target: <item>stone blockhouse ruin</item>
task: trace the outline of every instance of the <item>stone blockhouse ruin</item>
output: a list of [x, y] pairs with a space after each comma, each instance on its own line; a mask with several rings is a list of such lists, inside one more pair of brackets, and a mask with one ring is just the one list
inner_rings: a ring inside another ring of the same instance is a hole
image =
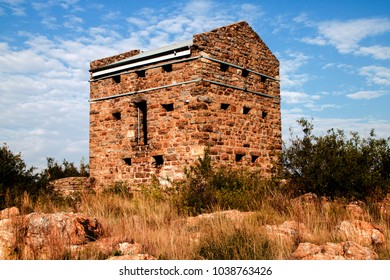
[[232, 167], [239, 166], [269, 174], [273, 162], [281, 148], [281, 125], [279, 71], [279, 62], [262, 40], [245, 21], [243, 21], [193, 36], [192, 40], [145, 52], [134, 50], [110, 57], [92, 61], [90, 67], [90, 174], [98, 186], [107, 186], [119, 181], [124, 181], [130, 184], [149, 183], [155, 175], [163, 184], [166, 179], [174, 180], [184, 178], [184, 168], [194, 163], [208, 147], [214, 164]]

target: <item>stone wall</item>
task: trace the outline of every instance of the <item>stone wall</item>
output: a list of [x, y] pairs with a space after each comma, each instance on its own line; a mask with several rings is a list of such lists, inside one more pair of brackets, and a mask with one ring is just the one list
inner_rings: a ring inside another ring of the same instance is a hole
[[[245, 21], [194, 36], [190, 59], [174, 60], [146, 67], [141, 73], [137, 69], [99, 80], [91, 80], [90, 129], [90, 175], [96, 179], [97, 186], [106, 186], [118, 181], [126, 181], [132, 184], [148, 183], [154, 175], [164, 184], [166, 178], [173, 180], [184, 178], [184, 167], [194, 163], [197, 158], [203, 155], [205, 148], [209, 146], [214, 165], [236, 166], [258, 170], [264, 174], [271, 173], [272, 164], [281, 148], [281, 127], [279, 81], [279, 62], [259, 37]], [[101, 65], [105, 62], [95, 61], [90, 65]]]
[[58, 179], [50, 182], [50, 185], [53, 187], [54, 191], [55, 191], [62, 195], [66, 196], [70, 196], [76, 193], [87, 192], [92, 190], [93, 186], [94, 180], [88, 177], [65, 177], [67, 178]]

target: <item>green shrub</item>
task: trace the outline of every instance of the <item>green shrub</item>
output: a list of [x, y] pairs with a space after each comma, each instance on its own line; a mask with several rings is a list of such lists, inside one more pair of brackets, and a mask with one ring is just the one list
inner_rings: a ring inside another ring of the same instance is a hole
[[297, 137], [290, 139], [289, 146], [284, 146], [282, 157], [282, 162], [284, 169], [284, 174], [295, 188], [298, 193], [312, 192], [321, 195], [332, 197], [343, 197], [347, 199], [361, 199], [365, 200], [369, 197], [375, 196], [379, 198], [389, 192], [390, 180], [390, 139], [377, 139], [373, 131], [367, 139], [362, 138], [356, 133], [351, 133], [351, 137], [347, 138], [343, 130], [328, 130], [327, 134], [323, 136], [316, 136], [312, 135], [313, 125], [306, 120], [302, 119], [297, 122], [301, 125], [304, 134], [302, 138]]
[[186, 171], [186, 179], [178, 184], [178, 200], [176, 201], [179, 211], [191, 215], [195, 215], [217, 209], [225, 210], [234, 209], [245, 211], [255, 210], [260, 206], [262, 197], [271, 194], [274, 189], [278, 186], [275, 181], [262, 178], [258, 172], [250, 172], [246, 170], [236, 170], [225, 168], [214, 168], [211, 163], [211, 158], [207, 149], [203, 158], [199, 158], [197, 162]]

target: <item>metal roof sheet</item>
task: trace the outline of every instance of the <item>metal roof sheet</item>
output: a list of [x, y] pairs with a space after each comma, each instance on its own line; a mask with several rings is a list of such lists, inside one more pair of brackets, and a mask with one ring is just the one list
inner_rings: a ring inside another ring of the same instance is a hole
[[166, 46], [156, 49], [144, 52], [141, 53], [122, 60], [112, 63], [106, 66], [107, 67], [113, 66], [113, 67], [119, 64], [125, 64], [133, 62], [131, 61], [136, 61], [145, 59], [154, 56], [158, 56], [168, 52], [170, 52], [188, 47], [192, 46], [193, 44], [192, 38], [191, 40], [181, 42]]

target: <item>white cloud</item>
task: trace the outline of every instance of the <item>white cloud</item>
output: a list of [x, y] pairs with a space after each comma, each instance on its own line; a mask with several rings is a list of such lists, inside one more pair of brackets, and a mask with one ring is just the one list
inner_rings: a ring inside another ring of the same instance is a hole
[[367, 66], [360, 68], [360, 72], [359, 70], [360, 75], [365, 76], [366, 76], [367, 80], [370, 84], [374, 84], [386, 86], [390, 86], [390, 68], [388, 68], [380, 66]]
[[322, 37], [319, 36], [314, 38], [306, 37], [302, 38], [301, 41], [306, 43], [316, 45], [323, 46], [327, 44], [327, 40], [326, 40]]
[[303, 73], [298, 73], [299, 69], [309, 61], [310, 57], [300, 52], [292, 52], [294, 53], [289, 52], [286, 57], [279, 55], [280, 65], [281, 85], [282, 89], [288, 89], [286, 90], [295, 89], [300, 89], [310, 78], [309, 74]]
[[360, 54], [365, 55], [370, 55], [374, 57], [376, 59], [383, 60], [390, 59], [390, 47], [385, 47], [378, 45], [374, 45], [376, 46], [365, 47], [361, 47], [358, 51]]
[[357, 100], [364, 99], [371, 100], [369, 99], [374, 99], [378, 97], [382, 96], [386, 94], [384, 91], [360, 91], [355, 93], [349, 94], [347, 94], [347, 97], [353, 99]]
[[371, 46], [361, 46], [362, 43], [365, 39], [390, 32], [390, 20], [386, 18], [363, 18], [361, 19], [356, 19], [345, 21], [335, 20], [322, 22], [315, 24], [312, 23], [308, 26], [316, 28], [318, 33], [317, 37], [305, 37], [301, 40], [306, 43], [323, 46], [326, 45], [333, 45], [341, 54], [347, 54], [352, 53], [356, 55], [370, 55], [376, 59], [390, 59], [390, 47], [377, 45]]

